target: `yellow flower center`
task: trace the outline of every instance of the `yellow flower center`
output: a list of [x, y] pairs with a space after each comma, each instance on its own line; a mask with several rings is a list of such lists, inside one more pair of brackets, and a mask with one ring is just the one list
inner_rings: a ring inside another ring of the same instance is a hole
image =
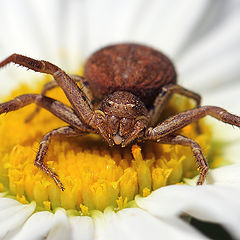
[[[44, 109], [29, 123], [24, 122], [25, 118], [33, 111], [35, 106], [33, 104], [16, 111], [0, 115], [0, 191], [7, 191], [9, 196], [14, 197], [23, 203], [36, 201], [38, 210], [53, 210], [58, 207], [80, 211], [84, 216], [94, 209], [103, 210], [108, 206], [112, 206], [116, 209], [121, 209], [130, 206], [136, 195], [148, 196], [154, 190], [167, 185], [180, 183], [184, 177], [192, 177], [197, 174], [197, 168], [190, 148], [179, 146], [164, 145], [150, 142], [145, 143], [140, 146], [136, 145], [124, 148], [115, 147], [109, 148], [99, 135], [90, 135], [72, 138], [53, 139], [45, 158], [45, 163], [57, 173], [65, 188], [64, 193], [57, 187], [52, 179], [34, 165], [35, 156], [42, 137], [49, 131], [66, 124]], [[196, 131], [196, 124], [192, 124], [184, 128], [180, 133], [196, 140], [202, 146], [204, 154], [208, 154], [210, 142], [210, 131], [204, 122], [200, 120], [201, 135]], [[164, 113], [171, 113], [187, 109], [193, 106], [191, 101], [183, 97], [176, 95], [170, 102]], [[15, 90], [8, 99], [24, 93], [41, 92], [42, 84], [36, 90], [24, 85]], [[48, 95], [63, 102], [68, 103], [60, 88], [51, 91]], [[176, 100], [179, 106], [176, 110], [175, 104]]]

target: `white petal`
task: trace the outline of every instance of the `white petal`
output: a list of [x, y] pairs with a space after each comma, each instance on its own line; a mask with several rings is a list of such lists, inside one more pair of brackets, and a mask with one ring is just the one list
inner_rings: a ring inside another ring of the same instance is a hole
[[93, 220], [91, 217], [83, 216], [75, 216], [69, 218], [71, 231], [71, 240], [89, 240], [94, 238], [94, 225]]
[[[14, 239], [19, 240], [33, 240], [42, 239], [47, 236], [47, 239], [73, 239], [71, 240], [78, 239], [93, 239], [94, 227], [92, 218], [88, 217], [73, 217], [67, 218], [66, 214], [64, 210], [58, 210], [55, 214], [48, 212], [39, 212], [32, 215], [24, 225], [21, 230]], [[70, 226], [68, 225], [70, 221]]]
[[[57, 0], [53, 0], [49, 2], [47, 8], [46, 5], [47, 1], [36, 0], [33, 5], [32, 2], [28, 0], [24, 0], [20, 2], [16, 0], [12, 0], [11, 2], [5, 1], [1, 1], [1, 16], [4, 20], [0, 26], [5, 34], [2, 34], [3, 38], [1, 38], [2, 43], [8, 48], [6, 49], [9, 54], [16, 52], [23, 53], [30, 53], [34, 56], [44, 57], [51, 56], [55, 56], [55, 51], [56, 43], [58, 43], [57, 39], [56, 28], [58, 24], [58, 19], [56, 16], [58, 12], [57, 9]], [[49, 20], [51, 16], [51, 22]]]
[[141, 9], [142, 11], [135, 20], [135, 24], [132, 33], [132, 39], [136, 41], [141, 41], [153, 45], [174, 59], [177, 56], [196, 27], [201, 19], [204, 17], [204, 13], [210, 3], [208, 0], [192, 2], [194, 1], [185, 0], [180, 2], [176, 0], [174, 1], [154, 1], [150, 4], [145, 2], [145, 6]]
[[0, 222], [2, 223], [6, 222], [5, 221], [7, 215], [9, 217], [7, 218], [14, 217], [16, 213], [21, 212], [26, 208], [26, 205], [20, 204], [19, 202], [15, 204], [14, 203], [10, 203], [9, 205], [4, 207], [4, 208], [1, 209], [0, 214], [1, 212], [0, 218]]
[[[204, 91], [203, 94], [203, 104], [206, 105], [217, 105], [222, 107], [235, 114], [236, 114], [240, 115], [240, 102], [235, 100], [239, 98], [240, 86], [240, 82], [238, 81], [230, 81], [231, 80], [232, 79], [227, 77], [226, 79], [226, 83], [224, 84], [218, 85], [220, 86], [215, 89], [211, 89], [210, 91]], [[230, 82], [228, 83], [227, 80], [229, 80]]]
[[63, 209], [58, 209], [54, 215], [54, 224], [49, 233], [48, 232], [47, 240], [61, 240], [70, 239], [70, 234], [71, 236], [69, 223], [68, 216], [66, 215], [66, 211]]
[[[104, 0], [100, 2], [92, 0], [94, 1], [88, 1], [85, 5], [81, 5], [85, 10], [89, 12], [89, 15], [83, 14], [80, 8], [78, 14], [80, 15], [78, 19], [88, 24], [88, 29], [84, 28], [87, 36], [84, 36], [86, 44], [85, 45], [85, 52], [88, 53], [99, 47], [113, 42], [126, 41], [136, 41], [151, 44], [161, 49], [170, 55], [174, 55], [181, 47], [189, 36], [204, 14], [204, 12], [210, 3], [210, 1], [206, 0], [198, 2], [193, 2], [189, 0], [182, 0], [181, 3], [177, 0], [169, 2], [156, 0], [148, 2], [136, 0], [129, 1], [125, 0], [117, 3], [110, 0]], [[80, 29], [84, 29], [81, 23], [80, 24]]]
[[[240, 138], [237, 138], [239, 139], [235, 142], [230, 142], [230, 145], [225, 148], [224, 149], [224, 157], [229, 161], [231, 162], [229, 163], [240, 163], [239, 149], [240, 143]], [[240, 135], [239, 133], [238, 136]]]
[[20, 231], [15, 237], [16, 240], [33, 240], [44, 239], [47, 235], [53, 226], [54, 224], [54, 214], [46, 211], [44, 212], [38, 212], [32, 215], [26, 222], [23, 226]]
[[61, 45], [61, 61], [64, 61], [63, 67], [67, 72], [71, 71], [71, 72], [79, 70], [83, 63], [86, 59], [88, 55], [87, 49], [88, 41], [87, 42], [88, 34], [88, 23], [86, 18], [88, 14], [85, 8], [86, 1], [81, 1], [69, 0], [68, 2], [64, 2], [64, 9], [63, 15], [64, 15], [63, 19], [59, 18], [61, 20], [59, 24], [61, 25], [60, 29], [62, 30], [61, 35], [59, 32], [59, 40], [61, 40], [60, 47]]
[[[215, 119], [210, 117], [207, 117], [207, 123], [211, 125], [212, 131], [212, 140], [217, 143], [219, 143], [219, 148], [221, 148], [222, 156], [223, 156], [225, 161], [231, 163], [229, 164], [236, 163], [240, 163], [240, 155], [239, 151], [240, 143], [240, 129], [237, 127], [230, 125], [226, 124]], [[234, 114], [239, 114], [240, 113], [234, 112]]]
[[89, 14], [84, 14], [81, 19], [86, 25], [84, 29], [86, 34], [84, 40], [85, 40], [84, 51], [87, 55], [101, 46], [114, 42], [117, 42], [129, 39], [129, 27], [131, 27], [132, 18], [134, 17], [143, 1], [139, 5], [139, 0], [135, 0], [129, 1], [125, 0], [118, 2], [107, 0], [97, 1], [93, 0], [89, 0], [84, 3], [83, 8]]
[[191, 216], [204, 221], [212, 222], [221, 224], [228, 229], [231, 234], [240, 239], [240, 230], [238, 224], [240, 220], [240, 213], [239, 202], [238, 200], [240, 196], [240, 187], [231, 185], [227, 186], [219, 185], [209, 185], [198, 187], [193, 187], [184, 185], [186, 186], [171, 186], [162, 188], [154, 192], [148, 198], [137, 198], [136, 201], [139, 206], [157, 217], [165, 216], [179, 215], [183, 213], [187, 213]]
[[2, 211], [8, 208], [20, 206], [18, 205], [21, 205], [19, 202], [13, 199], [7, 198], [5, 198], [1, 196], [0, 199], [0, 211]]
[[[200, 41], [207, 35], [213, 31], [219, 26], [223, 26], [225, 21], [231, 16], [234, 12], [239, 11], [239, 1], [237, 0], [219, 1], [210, 1], [212, 0], [208, 1], [202, 15], [199, 16], [198, 21], [195, 22], [194, 27], [187, 38], [186, 39], [184, 43], [184, 48], [182, 48], [180, 53], [181, 53], [177, 58], [176, 60], [181, 58], [183, 56], [184, 59], [184, 53], [187, 53], [189, 49], [194, 48], [194, 45]], [[193, 9], [189, 9], [190, 12]]]
[[104, 214], [100, 215], [94, 219], [96, 226], [96, 239], [100, 240], [105, 239], [111, 239], [115, 240], [120, 239], [140, 239], [138, 240], [145, 239], [205, 239], [201, 234], [196, 231], [187, 224], [182, 221], [175, 218], [161, 219], [156, 218], [144, 211], [140, 209], [136, 208], [131, 208], [122, 210], [116, 213], [107, 209]]
[[188, 86], [194, 89], [201, 90], [218, 87], [219, 85], [232, 80], [237, 80], [240, 74], [238, 64], [237, 64], [240, 60], [240, 50], [239, 46], [240, 36], [240, 28], [239, 24], [240, 18], [240, 8], [236, 11], [220, 26], [218, 26], [204, 37], [187, 52], [186, 51], [181, 60], [177, 62], [179, 71], [180, 81], [184, 82], [186, 86]]
[[[236, 186], [240, 186], [240, 178], [239, 174], [240, 168], [240, 163], [236, 164], [234, 164], [209, 170], [204, 185], [208, 184], [221, 185], [225, 185], [230, 186], [228, 185]], [[184, 181], [187, 185], [196, 186], [197, 182], [199, 176], [194, 177], [196, 178], [191, 179], [185, 178]]]
[[[0, 203], [2, 203], [2, 206], [0, 212], [1, 219], [0, 220], [0, 239], [1, 239], [22, 225], [29, 217], [34, 211], [36, 206], [35, 202], [29, 203], [31, 204], [26, 204], [24, 205], [14, 200], [15, 204], [11, 199], [0, 198]], [[3, 211], [3, 205], [5, 209]]]
[[[32, 1], [24, 0], [20, 2], [16, 0], [11, 1], [11, 2], [3, 0], [0, 5], [0, 14], [1, 18], [0, 25], [1, 33], [0, 43], [1, 47], [0, 57], [0, 61], [13, 53], [19, 53], [39, 59], [49, 60], [57, 64], [60, 63], [59, 58], [59, 47], [56, 47], [58, 42], [57, 40], [56, 27], [58, 20], [55, 16], [58, 12], [56, 10], [57, 0], [50, 1], [52, 2], [36, 0], [33, 5]], [[0, 94], [5, 93], [5, 94], [15, 87], [21, 82], [25, 82], [32, 83], [32, 80], [43, 76], [42, 74], [31, 71], [26, 72], [26, 68], [17, 68], [16, 65], [11, 67], [8, 66], [7, 69], [1, 70], [0, 77], [1, 81], [0, 90], [1, 88]], [[49, 21], [50, 17], [52, 21]]]
[[[206, 179], [206, 183], [205, 184], [224, 185], [230, 186], [228, 185], [236, 186], [240, 186], [240, 173], [239, 175], [240, 169], [240, 163], [238, 164], [234, 164], [218, 168], [211, 170], [210, 169]], [[196, 177], [194, 182], [196, 183], [194, 184], [196, 187], [196, 184], [198, 177]]]

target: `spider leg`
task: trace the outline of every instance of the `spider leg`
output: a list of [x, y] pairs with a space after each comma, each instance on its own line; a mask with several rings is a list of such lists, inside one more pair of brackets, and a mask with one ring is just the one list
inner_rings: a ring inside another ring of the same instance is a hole
[[82, 76], [74, 75], [71, 74], [70, 76], [73, 80], [79, 84], [79, 86], [86, 96], [87, 98], [91, 103], [93, 106], [94, 102], [93, 95], [91, 89], [89, 88], [89, 84], [87, 80], [87, 79]]
[[36, 103], [39, 106], [44, 108], [49, 111], [62, 120], [81, 131], [90, 132], [94, 131], [86, 125], [82, 123], [82, 122], [75, 113], [72, 108], [54, 99], [40, 95], [41, 94], [25, 94], [19, 96], [14, 99], [7, 102], [3, 103], [0, 104], [0, 116], [2, 113], [6, 113], [8, 112], [17, 110], [23, 107], [32, 103]]
[[177, 145], [181, 145], [190, 147], [192, 151], [197, 163], [199, 168], [200, 174], [197, 184], [198, 185], [202, 185], [205, 179], [208, 169], [208, 165], [206, 159], [203, 154], [202, 150], [199, 144], [192, 139], [186, 137], [181, 135], [169, 135], [171, 136], [166, 136], [162, 138], [156, 139], [155, 140], [160, 143], [165, 144]]
[[154, 102], [153, 107], [149, 112], [150, 116], [150, 126], [155, 126], [158, 121], [160, 115], [165, 105], [169, 100], [170, 98], [174, 93], [183, 95], [190, 98], [194, 99], [196, 102], [198, 108], [200, 106], [201, 98], [198, 94], [184, 88], [178, 85], [174, 84], [169, 84], [164, 86], [163, 86], [160, 93], [159, 93]]
[[0, 68], [12, 62], [18, 64], [34, 71], [44, 73], [51, 74], [54, 78], [58, 84], [63, 90], [66, 96], [72, 105], [74, 109], [77, 116], [85, 123], [89, 125], [94, 128], [96, 128], [95, 113], [94, 115], [93, 106], [87, 101], [87, 97], [70, 76], [68, 76], [65, 72], [55, 65], [49, 62], [41, 60], [36, 60], [22, 55], [16, 54], [12, 54], [7, 58], [0, 63]]
[[69, 126], [64, 126], [66, 127], [61, 127], [51, 131], [46, 134], [43, 138], [40, 143], [39, 149], [36, 156], [34, 164], [40, 169], [53, 179], [58, 187], [63, 191], [64, 191], [64, 187], [60, 180], [59, 179], [57, 174], [44, 163], [44, 158], [47, 152], [52, 137], [62, 136], [67, 137], [71, 137], [78, 136], [82, 134], [81, 132]]
[[191, 109], [177, 114], [171, 117], [170, 117], [161, 123], [156, 126], [155, 128], [148, 128], [145, 133], [145, 137], [149, 139], [158, 139], [165, 136], [175, 132], [179, 130], [193, 122], [198, 120], [201, 118], [206, 117], [204, 116], [209, 115], [221, 121], [235, 126], [240, 127], [240, 117], [232, 114], [228, 112], [224, 109], [219, 107], [213, 106], [203, 106], [197, 108]]
[[[88, 83], [85, 78], [77, 75], [70, 75], [71, 78], [80, 85], [81, 90], [83, 91], [89, 101], [93, 104], [93, 98], [92, 93], [89, 87], [88, 88]], [[56, 88], [54, 87], [58, 87], [58, 85], [56, 81], [52, 81], [45, 83], [41, 92], [41, 95], [46, 95], [46, 93], [50, 90]], [[30, 122], [36, 115], [40, 110], [41, 108], [38, 106], [36, 106], [35, 110], [31, 113], [29, 114], [25, 120], [25, 122]]]

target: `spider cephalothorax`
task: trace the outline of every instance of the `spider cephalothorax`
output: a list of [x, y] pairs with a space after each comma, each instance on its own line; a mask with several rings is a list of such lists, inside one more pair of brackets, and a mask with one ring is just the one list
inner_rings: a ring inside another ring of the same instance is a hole
[[117, 91], [107, 96], [100, 104], [99, 109], [100, 110], [96, 110], [98, 121], [98, 127], [104, 138], [106, 134], [106, 139], [109, 143], [109, 145], [118, 144], [116, 145], [122, 144], [123, 147], [128, 144], [136, 138], [141, 131], [147, 127], [149, 121], [147, 109], [142, 101], [137, 97], [131, 93], [126, 91]]
[[[51, 138], [55, 136], [77, 136], [89, 133], [99, 133], [110, 146], [117, 144], [123, 147], [135, 141], [150, 140], [165, 144], [177, 144], [191, 147], [200, 169], [200, 176], [197, 184], [202, 185], [209, 167], [198, 143], [191, 139], [175, 133], [190, 123], [208, 115], [212, 116], [223, 122], [240, 127], [240, 117], [234, 115], [221, 108], [213, 106], [200, 106], [200, 96], [176, 84], [176, 73], [173, 65], [167, 57], [155, 49], [141, 45], [128, 43], [109, 46], [99, 50], [90, 57], [86, 64], [84, 76], [68, 75], [58, 67], [46, 61], [40, 61], [17, 54], [13, 54], [0, 63], [0, 68], [12, 62], [41, 73], [51, 74], [55, 80], [46, 84], [43, 89], [41, 94], [29, 94], [21, 95], [10, 101], [0, 104], [0, 114], [21, 108], [31, 103], [38, 104], [36, 110], [25, 120], [29, 122], [42, 106], [69, 125], [56, 129], [46, 134], [41, 141], [35, 161], [35, 165], [49, 175], [62, 190], [65, 190], [57, 175], [45, 165], [44, 160]], [[159, 120], [163, 107], [174, 92], [196, 100], [196, 108], [179, 113], [161, 122]], [[60, 86], [71, 104], [72, 108], [54, 99], [45, 96], [46, 92], [56, 86]], [[77, 86], [77, 81], [81, 86]]]

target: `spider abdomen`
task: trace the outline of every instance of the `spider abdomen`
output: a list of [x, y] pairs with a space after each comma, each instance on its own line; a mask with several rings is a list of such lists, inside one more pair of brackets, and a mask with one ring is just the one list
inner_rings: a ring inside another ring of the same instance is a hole
[[118, 44], [116, 45], [108, 46], [99, 50], [89, 57], [85, 67], [85, 72], [84, 74], [96, 98], [102, 99], [107, 95], [115, 91], [128, 91], [139, 97], [147, 106], [151, 105], [153, 101], [163, 86], [169, 83], [176, 83], [176, 73], [173, 65], [169, 59], [159, 51], [149, 47], [137, 44]]

